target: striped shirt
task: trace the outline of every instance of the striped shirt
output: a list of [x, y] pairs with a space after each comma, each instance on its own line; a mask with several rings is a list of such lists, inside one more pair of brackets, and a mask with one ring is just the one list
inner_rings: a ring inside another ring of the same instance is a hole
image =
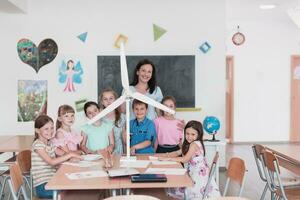
[[33, 142], [32, 146], [31, 155], [31, 171], [33, 178], [33, 186], [35, 187], [42, 184], [47, 182], [52, 178], [56, 171], [55, 167], [50, 165], [46, 162], [39, 155], [36, 151], [42, 149], [46, 151], [48, 155], [52, 158], [55, 158], [55, 149], [53, 145], [51, 144], [46, 145], [41, 141], [38, 139]]

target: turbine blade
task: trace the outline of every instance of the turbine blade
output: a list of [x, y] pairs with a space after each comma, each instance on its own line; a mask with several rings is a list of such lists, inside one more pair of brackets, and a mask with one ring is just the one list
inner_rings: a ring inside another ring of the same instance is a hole
[[121, 73], [121, 80], [123, 88], [127, 91], [129, 91], [129, 86], [128, 73], [126, 60], [125, 51], [124, 42], [121, 42], [120, 45], [120, 57]]
[[113, 111], [124, 102], [126, 97], [124, 96], [122, 96], [119, 98], [106, 108], [103, 110], [97, 115], [93, 118], [88, 121], [88, 122], [86, 123], [91, 124], [102, 118], [108, 114], [109, 113]]
[[149, 97], [138, 92], [134, 92], [132, 95], [132, 97], [146, 103], [155, 107], [159, 109], [167, 112], [171, 114], [175, 114], [175, 111], [160, 103], [150, 98]]

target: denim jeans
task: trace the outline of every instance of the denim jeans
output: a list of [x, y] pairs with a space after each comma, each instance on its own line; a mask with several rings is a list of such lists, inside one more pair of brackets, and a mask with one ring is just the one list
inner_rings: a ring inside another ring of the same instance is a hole
[[51, 190], [47, 190], [46, 191], [45, 186], [47, 183], [44, 183], [35, 187], [37, 197], [46, 199], [52, 199], [53, 197], [53, 191]]

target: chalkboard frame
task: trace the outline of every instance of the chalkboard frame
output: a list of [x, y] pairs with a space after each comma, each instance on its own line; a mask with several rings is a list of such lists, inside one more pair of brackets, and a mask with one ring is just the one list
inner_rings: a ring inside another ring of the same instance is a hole
[[[195, 55], [127, 55], [126, 58], [127, 62], [129, 79], [129, 83], [131, 83], [133, 79], [133, 75], [135, 67], [138, 62], [143, 59], [148, 59], [154, 63], [156, 70], [157, 85], [161, 88], [163, 95], [170, 95], [174, 96], [177, 102], [177, 108], [195, 108]], [[119, 96], [122, 91], [120, 71], [120, 56], [114, 55], [98, 55], [97, 59], [98, 91], [98, 96], [104, 88], [113, 88]]]

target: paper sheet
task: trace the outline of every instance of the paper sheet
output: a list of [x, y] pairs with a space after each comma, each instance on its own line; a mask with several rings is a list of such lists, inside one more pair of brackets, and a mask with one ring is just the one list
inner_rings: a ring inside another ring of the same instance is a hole
[[156, 160], [158, 161], [153, 160], [150, 162], [154, 165], [177, 165], [178, 163], [179, 162], [171, 161], [162, 161]]
[[91, 162], [85, 161], [81, 161], [79, 162], [75, 162], [77, 163], [71, 162], [64, 162], [63, 164], [74, 166], [79, 167], [89, 167], [101, 164], [98, 162]]
[[148, 160], [138, 160], [134, 161], [121, 161], [120, 164], [121, 169], [122, 167], [125, 168], [146, 168], [150, 163], [150, 161]]
[[90, 171], [74, 173], [67, 173], [65, 174], [68, 178], [72, 180], [85, 179], [99, 177], [106, 177], [108, 176], [106, 172], [105, 171], [97, 170], [98, 171], [94, 170], [96, 171]]
[[149, 156], [149, 159], [153, 165], [171, 165], [178, 164], [178, 162], [172, 161], [162, 161], [158, 160], [158, 157], [153, 156]]
[[136, 161], [137, 159], [137, 157], [135, 156], [130, 156], [129, 159], [125, 156], [123, 156], [120, 158], [120, 162], [125, 161]]
[[186, 171], [186, 169], [180, 168], [148, 168], [145, 172], [145, 173], [154, 174], [159, 174], [174, 175], [184, 175]]
[[116, 169], [108, 170], [108, 173], [110, 177], [126, 176], [130, 175], [139, 174], [139, 171], [135, 170], [137, 169], [131, 168], [118, 168], [120, 169]]

